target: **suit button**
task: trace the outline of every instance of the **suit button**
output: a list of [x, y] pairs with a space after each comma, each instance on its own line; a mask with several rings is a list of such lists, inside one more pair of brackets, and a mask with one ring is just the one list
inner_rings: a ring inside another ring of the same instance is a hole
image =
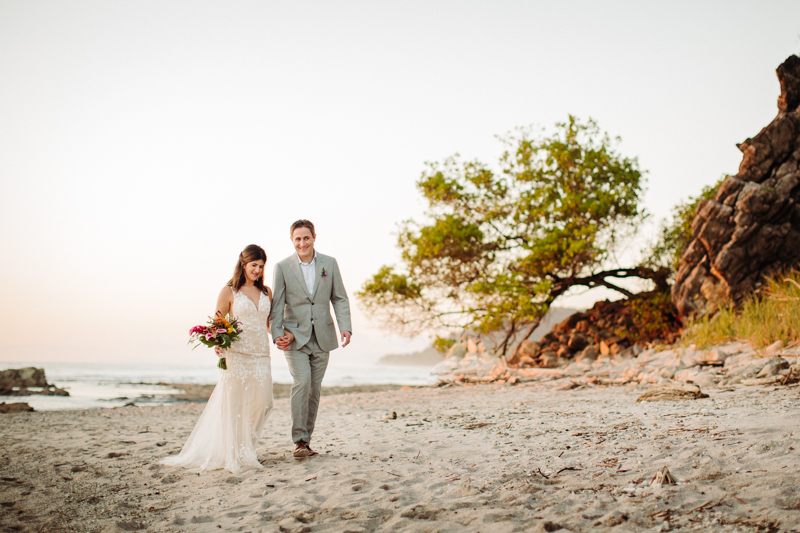
[[314, 302], [312, 302], [311, 305], [314, 305]]

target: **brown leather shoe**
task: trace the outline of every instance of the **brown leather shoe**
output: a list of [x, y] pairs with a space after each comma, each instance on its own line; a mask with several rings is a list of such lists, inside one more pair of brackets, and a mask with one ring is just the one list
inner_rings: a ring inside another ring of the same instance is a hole
[[293, 456], [296, 458], [304, 458], [310, 455], [309, 449], [306, 444], [302, 441], [298, 441], [293, 452]]
[[309, 454], [309, 456], [312, 456], [319, 455], [319, 453], [315, 451], [312, 450], [309, 445], [306, 445], [306, 448]]

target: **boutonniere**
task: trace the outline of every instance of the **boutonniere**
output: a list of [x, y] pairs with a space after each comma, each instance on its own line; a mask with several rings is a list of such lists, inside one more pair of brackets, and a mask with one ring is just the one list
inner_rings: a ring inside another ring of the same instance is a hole
[[327, 278], [327, 272], [323, 266], [323, 268], [321, 272], [321, 276], [324, 282]]

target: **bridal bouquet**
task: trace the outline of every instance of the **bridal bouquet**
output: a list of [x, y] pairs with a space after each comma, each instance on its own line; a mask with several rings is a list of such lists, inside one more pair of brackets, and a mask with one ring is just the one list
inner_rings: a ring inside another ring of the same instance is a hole
[[[191, 328], [189, 343], [196, 343], [193, 349], [202, 344], [208, 347], [219, 347], [223, 349], [229, 348], [233, 342], [237, 341], [242, 330], [240, 321], [229, 313], [223, 317], [219, 315], [214, 317], [209, 317], [208, 325], [201, 325]], [[225, 358], [220, 358], [217, 366], [223, 370], [227, 369]]]

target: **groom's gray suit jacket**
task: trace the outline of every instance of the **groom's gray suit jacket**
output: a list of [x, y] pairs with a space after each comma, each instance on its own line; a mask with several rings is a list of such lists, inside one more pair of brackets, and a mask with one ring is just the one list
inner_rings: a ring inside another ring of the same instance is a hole
[[273, 294], [273, 306], [270, 314], [272, 339], [285, 335], [284, 330], [293, 333], [295, 340], [291, 350], [302, 348], [309, 340], [314, 330], [319, 348], [328, 352], [338, 348], [339, 344], [331, 315], [330, 304], [333, 305], [339, 330], [352, 332], [349, 302], [341, 277], [338, 265], [335, 259], [317, 252], [315, 260], [315, 277], [313, 294], [309, 294], [306, 283], [301, 270], [298, 255], [294, 254], [276, 264], [274, 271]]

